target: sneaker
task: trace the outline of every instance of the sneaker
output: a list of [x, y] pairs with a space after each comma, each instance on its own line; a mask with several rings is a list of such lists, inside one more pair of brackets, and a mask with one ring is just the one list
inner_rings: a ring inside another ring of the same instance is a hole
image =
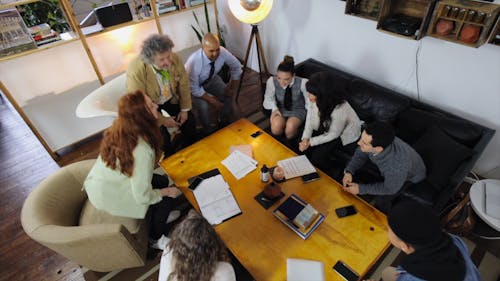
[[172, 210], [169, 214], [169, 215], [166, 222], [168, 224], [176, 220], [180, 217], [181, 213], [179, 210]]
[[150, 241], [150, 247], [156, 249], [161, 250], [163, 251], [166, 247], [168, 243], [170, 240], [171, 239], [165, 236], [166, 235], [162, 235], [158, 240], [154, 241]]

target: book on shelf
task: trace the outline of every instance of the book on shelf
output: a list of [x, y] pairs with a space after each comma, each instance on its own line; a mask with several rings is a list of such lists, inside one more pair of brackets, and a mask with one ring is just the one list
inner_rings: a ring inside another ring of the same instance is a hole
[[191, 6], [195, 6], [200, 5], [204, 3], [204, 0], [191, 0], [189, 1], [190, 5]]
[[199, 184], [193, 191], [194, 196], [198, 204], [203, 217], [205, 217], [210, 224], [215, 225], [219, 224], [243, 213], [242, 212], [238, 204], [231, 191], [229, 186], [220, 173], [218, 169], [215, 169], [188, 179], [188, 181], [191, 185], [195, 178], [200, 178], [203, 180]]
[[297, 156], [278, 161], [276, 166], [283, 168], [285, 175], [285, 179], [288, 179], [305, 175], [310, 174], [316, 172], [316, 170], [309, 160], [305, 155]]
[[279, 206], [273, 211], [273, 215], [275, 216], [303, 239], [308, 238], [312, 233], [321, 223], [325, 218], [324, 214], [319, 212], [311, 205], [293, 193]]
[[158, 12], [158, 14], [161, 14], [177, 10], [178, 8], [176, 4], [173, 0], [162, 0], [160, 1], [156, 1], [157, 8]]

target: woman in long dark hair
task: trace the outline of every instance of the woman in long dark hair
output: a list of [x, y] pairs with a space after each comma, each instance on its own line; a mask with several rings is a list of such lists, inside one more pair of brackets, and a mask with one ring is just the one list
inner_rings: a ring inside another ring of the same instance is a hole
[[277, 72], [276, 76], [269, 78], [266, 84], [266, 90], [264, 98], [263, 107], [271, 111], [270, 121], [271, 131], [273, 135], [279, 136], [284, 133], [287, 139], [291, 139], [295, 137], [299, 128], [305, 120], [308, 102], [305, 86], [307, 79], [295, 76], [295, 66], [293, 57], [289, 56], [285, 56], [283, 60], [278, 66]]
[[159, 274], [159, 281], [219, 281], [236, 281], [234, 270], [231, 265], [229, 256], [225, 246], [213, 228], [205, 219], [192, 210], [188, 215], [174, 230], [172, 234], [171, 239], [161, 258]]
[[110, 128], [106, 130], [100, 147], [100, 154], [84, 183], [85, 190], [91, 203], [98, 209], [103, 210], [113, 215], [132, 218], [143, 219], [151, 207], [152, 223], [150, 234], [151, 243], [153, 247], [163, 249], [168, 241], [167, 235], [169, 228], [166, 223], [168, 219], [172, 220], [180, 215], [179, 211], [172, 212], [172, 216], [169, 217], [174, 204], [172, 199], [180, 195], [180, 191], [174, 186], [168, 186], [168, 178], [153, 174], [154, 167], [161, 153], [161, 147], [162, 137], [157, 125], [158, 112], [156, 104], [146, 95], [139, 91], [135, 91], [120, 98], [118, 106], [118, 117]]
[[356, 147], [356, 142], [359, 138], [361, 133], [361, 122], [356, 113], [345, 99], [340, 91], [336, 89], [332, 75], [327, 72], [320, 72], [312, 75], [306, 84], [306, 88], [309, 96], [310, 105], [307, 114], [302, 140], [299, 144], [299, 150], [305, 152], [313, 164], [324, 171], [328, 169], [327, 155], [332, 151], [343, 147], [352, 154]]

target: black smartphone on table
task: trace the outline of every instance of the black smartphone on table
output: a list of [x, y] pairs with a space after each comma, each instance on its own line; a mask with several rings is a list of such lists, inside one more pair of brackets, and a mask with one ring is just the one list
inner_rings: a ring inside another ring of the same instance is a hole
[[336, 215], [340, 218], [356, 214], [357, 212], [354, 206], [353, 205], [349, 205], [349, 206], [342, 207], [335, 209], [335, 211]]
[[343, 262], [339, 260], [333, 267], [334, 270], [342, 277], [346, 280], [349, 281], [357, 281], [359, 280], [359, 276], [355, 271], [350, 268]]
[[319, 174], [316, 172], [315, 172], [301, 176], [302, 179], [304, 183], [306, 183], [314, 181], [319, 179]]
[[188, 188], [193, 191], [200, 185], [203, 180], [204, 179], [200, 177], [196, 177], [188, 187]]

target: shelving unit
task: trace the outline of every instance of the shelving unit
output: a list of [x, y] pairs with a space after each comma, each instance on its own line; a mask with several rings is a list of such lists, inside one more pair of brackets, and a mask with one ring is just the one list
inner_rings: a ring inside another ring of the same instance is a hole
[[347, 0], [346, 3], [345, 14], [351, 15], [366, 19], [371, 20], [377, 21], [380, 11], [381, 5], [382, 0]]
[[497, 20], [490, 37], [489, 42], [490, 44], [494, 44], [495, 45], [500, 46], [500, 16], [498, 16]]
[[[383, 0], [380, 14], [378, 18], [377, 29], [380, 31], [386, 32], [390, 34], [410, 39], [419, 40], [425, 33], [429, 20], [429, 16], [434, 7], [435, 1], [431, 0]], [[393, 21], [396, 28], [389, 28], [390, 22]]]
[[[448, 0], [438, 2], [433, 14], [431, 22], [428, 31], [428, 35], [436, 38], [477, 48], [487, 42], [489, 34], [494, 25], [500, 9], [499, 5], [481, 2], [462, 0]], [[439, 24], [447, 24], [453, 26], [449, 32], [440, 32], [437, 28]], [[465, 31], [467, 28], [472, 31], [477, 38], [468, 40], [465, 36]]]
[[[59, 0], [60, 5], [73, 32], [68, 35], [68, 39], [40, 46], [35, 49], [7, 56], [0, 57], [0, 89], [9, 100], [49, 153], [55, 159], [59, 158], [58, 152], [100, 132], [111, 124], [113, 118], [100, 117], [85, 119], [77, 118], [74, 111], [80, 100], [91, 92], [125, 71], [129, 61], [138, 54], [142, 41], [151, 34], [164, 33], [171, 35], [175, 43], [174, 51], [180, 52], [184, 56], [200, 45], [190, 26], [194, 21], [190, 12], [198, 8], [198, 14], [203, 10], [203, 4], [157, 15], [154, 1], [151, 1], [151, 17], [132, 21], [109, 27], [88, 35], [83, 34], [69, 0]], [[9, 8], [41, 0], [28, 0], [4, 4], [0, 4], [0, 11]], [[209, 14], [213, 26], [214, 10], [216, 14], [215, 0], [208, 0]]]

